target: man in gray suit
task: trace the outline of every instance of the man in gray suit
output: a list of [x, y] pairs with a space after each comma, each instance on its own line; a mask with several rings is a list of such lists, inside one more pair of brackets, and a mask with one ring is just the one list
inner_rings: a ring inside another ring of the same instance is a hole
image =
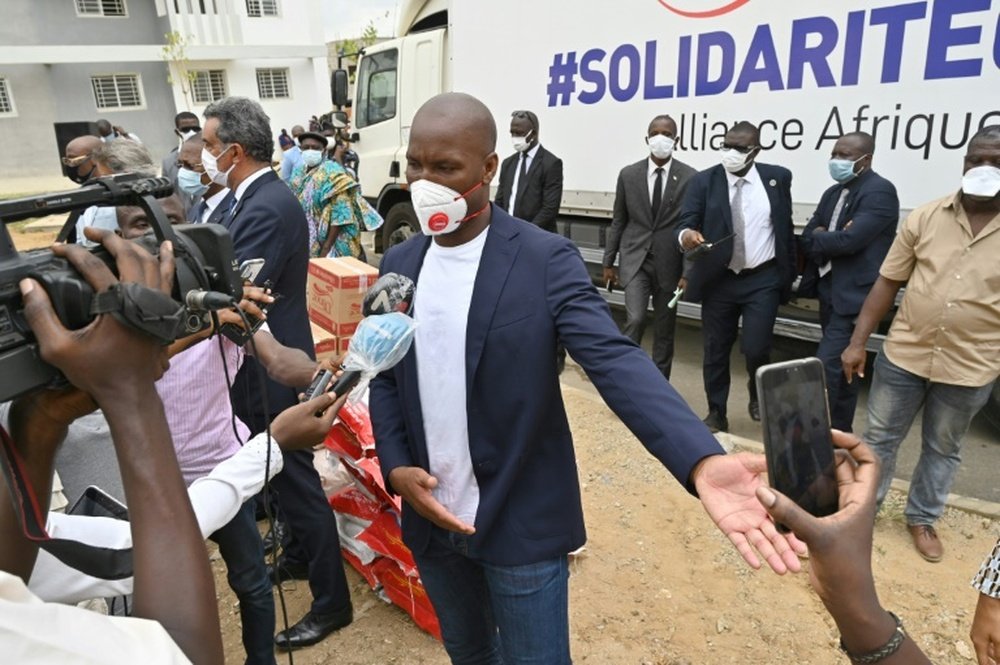
[[[626, 317], [624, 334], [639, 344], [645, 328], [645, 316], [651, 296], [654, 309], [654, 338], [652, 359], [666, 378], [670, 377], [673, 354], [676, 310], [667, 306], [682, 275], [683, 261], [675, 236], [680, 207], [688, 181], [696, 172], [693, 168], [672, 157], [677, 131], [675, 120], [666, 115], [655, 116], [649, 124], [646, 139], [650, 152], [649, 157], [622, 169], [618, 178], [613, 217], [603, 259], [605, 281], [622, 285], [625, 293]], [[619, 267], [615, 269], [615, 259], [620, 256]]]

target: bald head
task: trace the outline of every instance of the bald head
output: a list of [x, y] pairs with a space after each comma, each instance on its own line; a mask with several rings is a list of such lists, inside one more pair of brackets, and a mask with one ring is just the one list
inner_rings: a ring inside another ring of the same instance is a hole
[[291, 129], [291, 137], [296, 138], [301, 134], [305, 132], [305, 130], [302, 125], [294, 125]]
[[484, 157], [495, 151], [497, 135], [496, 125], [492, 115], [487, 107], [475, 97], [464, 93], [444, 93], [431, 98], [419, 109], [414, 117], [411, 132], [411, 142], [415, 135], [435, 137], [442, 137], [449, 134], [462, 143], [465, 148], [476, 150]]
[[89, 154], [102, 145], [102, 141], [98, 137], [91, 135], [86, 135], [72, 139], [67, 145], [65, 151], [65, 156], [70, 159]]

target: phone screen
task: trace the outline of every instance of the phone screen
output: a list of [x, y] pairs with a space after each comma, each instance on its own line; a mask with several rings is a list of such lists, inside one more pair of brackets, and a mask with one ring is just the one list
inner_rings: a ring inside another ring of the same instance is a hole
[[757, 375], [769, 478], [772, 486], [787, 496], [812, 515], [823, 516], [835, 513], [838, 508], [838, 493], [835, 472], [834, 451], [831, 438], [823, 365], [817, 358], [767, 365], [759, 369]]
[[107, 517], [128, 521], [128, 511], [124, 505], [96, 486], [89, 486], [69, 511], [69, 514], [86, 516]]

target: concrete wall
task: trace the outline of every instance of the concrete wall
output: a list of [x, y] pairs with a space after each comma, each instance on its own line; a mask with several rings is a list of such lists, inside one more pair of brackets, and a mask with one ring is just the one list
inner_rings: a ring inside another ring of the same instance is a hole
[[15, 46], [29, 46], [55, 44], [70, 45], [111, 44], [152, 44], [163, 43], [168, 22], [159, 18], [152, 0], [125, 0], [128, 17], [77, 16], [74, 0], [1, 0], [0, 5], [0, 44]]
[[0, 116], [0, 145], [4, 145], [4, 156], [0, 163], [0, 178], [23, 177], [34, 177], [48, 175], [59, 175], [61, 169], [53, 124], [58, 118], [49, 81], [48, 67], [44, 65], [11, 65], [0, 67], [0, 77], [6, 78], [16, 111], [17, 116]]

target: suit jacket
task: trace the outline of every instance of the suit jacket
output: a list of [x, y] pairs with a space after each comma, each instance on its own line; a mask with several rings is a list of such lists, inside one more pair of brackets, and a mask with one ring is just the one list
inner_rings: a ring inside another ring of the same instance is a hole
[[[721, 239], [733, 233], [733, 228], [727, 174], [720, 164], [698, 173], [691, 181], [686, 193], [678, 229], [693, 229], [701, 232], [707, 243]], [[784, 167], [758, 163], [756, 167], [766, 191], [771, 207], [771, 221], [774, 230], [775, 256], [781, 280], [781, 303], [790, 300], [792, 286], [796, 273], [796, 249], [792, 216], [791, 172]], [[685, 274], [688, 280], [685, 298], [698, 303], [717, 281], [726, 277], [734, 243], [727, 241], [688, 265]]]
[[626, 287], [640, 269], [648, 253], [652, 250], [660, 287], [673, 289], [681, 275], [683, 263], [676, 237], [676, 226], [680, 216], [681, 206], [689, 180], [697, 173], [693, 168], [672, 157], [658, 218], [653, 220], [648, 178], [648, 158], [622, 169], [618, 177], [613, 217], [609, 230], [603, 261], [604, 267], [611, 267], [619, 253], [619, 277], [622, 285]]
[[502, 161], [498, 188], [494, 203], [515, 217], [531, 222], [542, 228], [552, 232], [557, 232], [556, 220], [561, 202], [563, 186], [563, 172], [562, 161], [540, 145], [526, 173], [527, 183], [518, 183], [521, 193], [515, 199], [516, 210], [510, 211], [509, 207], [515, 174], [520, 165], [521, 153], [516, 153]]
[[[227, 214], [233, 198], [232, 190], [213, 213], [209, 221], [217, 220], [228, 228], [233, 240], [235, 256], [239, 262], [255, 258], [265, 258], [265, 263], [256, 281], [259, 285], [270, 280], [277, 299], [269, 309], [267, 322], [272, 335], [283, 345], [303, 350], [311, 357], [315, 357], [306, 304], [306, 282], [308, 263], [308, 227], [303, 209], [288, 187], [272, 170], [250, 184], [231, 214]], [[256, 432], [261, 430], [264, 415], [275, 415], [298, 401], [296, 390], [266, 379], [269, 414], [263, 413], [257, 363], [249, 357], [237, 375], [232, 392], [236, 414]]]
[[[858, 314], [867, 295], [878, 276], [880, 267], [894, 239], [899, 219], [899, 200], [893, 184], [870, 169], [845, 185], [836, 184], [825, 191], [814, 214], [801, 236], [801, 244], [806, 256], [806, 264], [797, 294], [806, 297], [818, 297], [819, 266], [832, 261], [831, 305], [838, 314], [848, 316]], [[845, 187], [849, 192], [839, 217], [836, 231], [830, 231], [832, 213]], [[827, 232], [813, 233], [821, 225]]]
[[[564, 555], [586, 542], [575, 456], [556, 369], [557, 338], [584, 368], [606, 402], [680, 482], [687, 485], [693, 466], [703, 457], [721, 452], [716, 441], [642, 350], [619, 332], [606, 304], [593, 285], [578, 249], [569, 240], [513, 218], [494, 205], [470, 305], [465, 350], [469, 444], [474, 472], [480, 488], [480, 500], [469, 555], [500, 565], [519, 565]], [[414, 348], [397, 366], [376, 377], [371, 386], [370, 405], [378, 455], [385, 478], [399, 466], [419, 466], [430, 472]], [[386, 252], [381, 272], [397, 272], [417, 281], [431, 238], [416, 236]], [[424, 552], [433, 525], [404, 504], [402, 522], [403, 540], [416, 553]], [[419, 313], [419, 296], [412, 305]]]

